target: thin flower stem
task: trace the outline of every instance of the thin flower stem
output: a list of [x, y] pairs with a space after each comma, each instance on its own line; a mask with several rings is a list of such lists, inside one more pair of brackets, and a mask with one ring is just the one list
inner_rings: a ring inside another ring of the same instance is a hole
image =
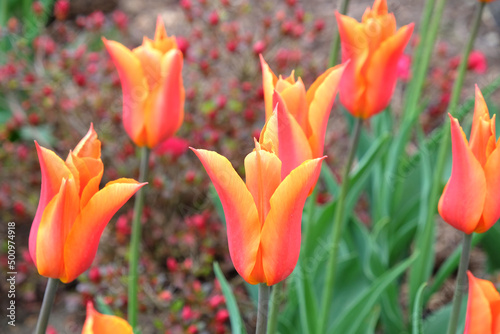
[[448, 327], [447, 334], [456, 334], [460, 312], [462, 300], [463, 296], [467, 290], [467, 279], [466, 274], [468, 267], [470, 255], [471, 248], [472, 234], [468, 234], [464, 233], [463, 238], [463, 243], [456, 284], [453, 299], [452, 310], [450, 318]]
[[[332, 47], [331, 49], [329, 63], [329, 67], [333, 67], [333, 66], [337, 65], [339, 52], [340, 50], [340, 36], [338, 31], [334, 34], [334, 39], [332, 43]], [[339, 13], [343, 15], [345, 15], [347, 12], [349, 4], [349, 0], [339, 0], [340, 2], [340, 9]]]
[[[139, 275], [138, 270], [140, 246], [141, 242], [141, 222], [144, 200], [144, 191], [141, 187], [136, 195], [134, 206], [134, 215], [133, 220], [129, 256], [129, 269], [128, 292], [128, 320], [135, 332], [137, 326], [138, 310], [138, 279]], [[140, 153], [140, 163], [139, 182], [143, 182], [146, 180], [148, 172], [148, 166], [150, 150], [146, 147], [142, 147]]]
[[59, 281], [58, 279], [50, 278], [49, 277], [40, 311], [40, 312], [35, 331], [35, 334], [45, 334], [47, 328], [48, 322], [55, 297]]
[[273, 334], [277, 332], [277, 324], [278, 312], [281, 296], [282, 282], [280, 282], [273, 286], [272, 288], [270, 304], [269, 317], [268, 321], [267, 334]]
[[266, 334], [268, 319], [268, 310], [269, 302], [270, 288], [267, 284], [263, 283], [259, 284], [258, 291], [258, 304], [257, 317], [256, 334]]
[[357, 148], [362, 128], [363, 119], [359, 118], [356, 121], [349, 154], [347, 163], [343, 174], [341, 190], [337, 203], [333, 226], [332, 239], [332, 246], [330, 250], [330, 256], [328, 264], [326, 268], [327, 273], [324, 292], [322, 298], [322, 307], [320, 311], [319, 325], [320, 327], [318, 333], [326, 333], [329, 310], [329, 302], [333, 299], [333, 295], [337, 265], [337, 261], [339, 246], [341, 238], [342, 227], [344, 218], [345, 202], [349, 187], [349, 175]]

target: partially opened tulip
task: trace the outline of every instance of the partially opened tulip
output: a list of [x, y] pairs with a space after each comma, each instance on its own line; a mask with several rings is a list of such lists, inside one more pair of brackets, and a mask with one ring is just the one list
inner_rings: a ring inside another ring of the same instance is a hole
[[40, 274], [47, 277], [58, 279], [65, 283], [72, 281], [89, 268], [96, 254], [101, 234], [115, 212], [143, 185], [132, 179], [120, 179], [107, 183], [103, 189], [99, 190], [99, 186], [103, 173], [103, 164], [100, 158], [101, 152], [101, 144], [91, 124], [89, 131], [70, 154], [65, 161], [60, 158], [51, 150], [41, 147], [35, 142], [40, 163], [42, 182], [40, 199], [36, 214], [31, 229], [29, 239], [29, 249], [31, 257]]
[[85, 322], [82, 330], [82, 334], [106, 334], [110, 333], [119, 334], [132, 334], [133, 332], [132, 327], [123, 319], [119, 317], [111, 315], [102, 314], [95, 310], [93, 304], [89, 301], [87, 304], [87, 314]]
[[162, 20], [158, 17], [154, 41], [144, 36], [143, 44], [135, 49], [130, 50], [118, 42], [102, 39], [118, 71], [122, 86], [123, 98], [123, 122], [125, 130], [138, 147], [146, 146], [152, 148], [175, 134], [183, 122], [185, 93], [182, 77], [183, 56], [177, 45], [175, 37], [168, 37], [165, 30]]
[[469, 142], [459, 124], [458, 120], [450, 116], [451, 122], [451, 130], [453, 162], [451, 175], [440, 199], [438, 207], [441, 217], [449, 224], [457, 229], [469, 234], [473, 232], [481, 233], [485, 232], [493, 226], [500, 217], [500, 141], [496, 142], [495, 127], [495, 115], [490, 119], [486, 103], [480, 91], [476, 85], [476, 97], [471, 134]]
[[304, 204], [308, 194], [319, 173], [323, 157], [305, 161], [281, 181], [282, 163], [276, 155], [261, 148], [259, 143], [256, 143], [256, 149], [245, 157], [246, 184], [240, 177], [226, 158], [212, 151], [192, 149], [201, 161], [210, 177], [221, 200], [225, 212], [230, 256], [238, 273], [250, 284], [265, 283], [270, 286], [283, 280], [293, 272], [299, 256], [301, 240], [301, 219]]
[[402, 27], [397, 31], [395, 16], [388, 12], [386, 0], [375, 0], [372, 8], [367, 8], [360, 23], [350, 17], [336, 13], [337, 20], [341, 41], [342, 61], [350, 60], [341, 79], [340, 88], [340, 101], [352, 115], [359, 118], [366, 119], [382, 111], [388, 106], [396, 84], [398, 73], [398, 62], [413, 32], [413, 23]]
[[[289, 77], [276, 76], [262, 57], [260, 55], [263, 77], [263, 82], [266, 116], [267, 123], [262, 132], [260, 142], [265, 145], [271, 135], [264, 133], [269, 131], [277, 134], [274, 145], [275, 152], [283, 163], [282, 173], [283, 178], [303, 162], [309, 159], [322, 157], [323, 153], [325, 136], [328, 120], [337, 92], [340, 79], [346, 65], [339, 65], [329, 69], [319, 76], [307, 91], [300, 77], [296, 80], [293, 72]], [[279, 141], [288, 143], [278, 151]], [[277, 111], [273, 117], [273, 110]], [[278, 122], [279, 117], [282, 121]], [[264, 136], [268, 139], [263, 140]]]
[[472, 273], [468, 271], [469, 285], [469, 292], [467, 308], [466, 319], [464, 334], [496, 334], [500, 333], [500, 294], [495, 288], [492, 282], [474, 277]]

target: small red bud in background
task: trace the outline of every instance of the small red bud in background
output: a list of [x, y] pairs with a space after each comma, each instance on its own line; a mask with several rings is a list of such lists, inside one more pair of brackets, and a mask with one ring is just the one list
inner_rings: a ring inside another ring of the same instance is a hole
[[55, 16], [57, 20], [64, 21], [67, 17], [69, 12], [70, 4], [68, 0], [57, 0], [55, 4], [54, 5], [54, 16]]

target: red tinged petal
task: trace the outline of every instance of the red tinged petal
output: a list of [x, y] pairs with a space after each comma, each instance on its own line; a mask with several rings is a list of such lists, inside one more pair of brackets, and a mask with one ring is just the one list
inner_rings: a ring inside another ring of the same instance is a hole
[[471, 149], [474, 154], [483, 167], [484, 167], [489, 156], [496, 147], [495, 140], [495, 114], [491, 120], [490, 118], [488, 109], [483, 96], [476, 84], [475, 91], [475, 105], [471, 132], [470, 143]]
[[500, 302], [500, 295], [491, 282], [486, 280], [475, 278], [469, 270], [468, 274], [469, 282], [469, 293], [467, 307], [466, 321], [464, 334], [494, 334], [498, 333], [498, 324], [500, 315], [498, 306]]
[[116, 316], [102, 314], [96, 311], [93, 306], [92, 302], [89, 301], [87, 304], [87, 314], [85, 322], [82, 330], [82, 334], [106, 334], [110, 333], [123, 334], [133, 334], [132, 327], [123, 319]]
[[262, 69], [263, 83], [263, 88], [265, 104], [266, 120], [270, 118], [273, 112], [274, 107], [273, 102], [273, 94], [276, 82], [278, 80], [276, 76], [272, 71], [269, 66], [265, 61], [262, 55], [259, 55]]
[[277, 110], [278, 134], [278, 141], [281, 143], [286, 143], [286, 145], [280, 145], [279, 154], [279, 158], [282, 163], [281, 176], [283, 180], [289, 173], [303, 162], [312, 158], [311, 148], [307, 138], [303, 130], [293, 116], [287, 111], [287, 106], [282, 99], [279, 93], [275, 92], [273, 96], [273, 102], [276, 106]]
[[366, 80], [362, 72], [369, 55], [368, 41], [364, 32], [363, 25], [352, 18], [340, 14], [336, 11], [336, 17], [341, 38], [342, 58], [342, 62], [351, 61], [347, 64], [342, 76], [340, 86], [340, 99], [343, 105], [356, 117], [361, 117], [364, 109], [364, 102], [363, 98], [366, 88]]
[[306, 161], [290, 173], [282, 182], [278, 187], [270, 200], [270, 204], [271, 208], [262, 229], [261, 238], [262, 260], [263, 268], [267, 281], [267, 285], [273, 285], [281, 281], [291, 274], [295, 267], [300, 253], [301, 237], [301, 223], [303, 207], [309, 191], [318, 177], [320, 173], [322, 158]]
[[118, 71], [122, 87], [123, 97], [123, 122], [125, 130], [137, 146], [144, 146], [146, 143], [146, 139], [144, 113], [144, 105], [147, 99], [149, 92], [148, 84], [142, 69], [141, 62], [134, 53], [118, 42], [113, 41], [109, 41], [104, 38], [102, 39]]
[[29, 240], [29, 249], [30, 255], [36, 266], [36, 242], [40, 223], [44, 211], [46, 207], [56, 194], [60, 191], [62, 180], [72, 177], [72, 173], [65, 164], [63, 160], [57, 156], [54, 152], [45, 148], [39, 146], [35, 140], [41, 171], [41, 190], [39, 203], [33, 223], [30, 231]]
[[36, 263], [39, 274], [44, 276], [54, 278], [58, 278], [62, 276], [64, 272], [64, 257], [63, 259], [65, 241], [79, 212], [79, 200], [77, 186], [73, 177], [68, 179], [63, 179], [58, 193], [51, 201], [44, 210], [38, 230], [36, 242]]
[[339, 83], [345, 68], [346, 64], [342, 64], [331, 68], [318, 77], [308, 90], [306, 96], [308, 105], [309, 115], [308, 113], [309, 122], [312, 132], [308, 139], [312, 153], [312, 157], [316, 158], [321, 156], [323, 154], [326, 129], [331, 110], [337, 94]]
[[476, 228], [482, 214], [485, 201], [487, 187], [485, 175], [481, 166], [474, 156], [468, 145], [466, 138], [457, 120], [450, 115], [451, 123], [452, 151], [453, 159], [451, 176], [439, 202], [438, 209], [441, 216], [445, 221], [454, 227], [468, 234], [472, 233]]
[[78, 215], [65, 242], [64, 252], [65, 274], [59, 278], [65, 283], [72, 281], [82, 273], [89, 268], [96, 254], [102, 232], [112, 217], [128, 200], [132, 195], [147, 183], [140, 183], [131, 179], [119, 179], [109, 183], [92, 197]]
[[389, 103], [395, 87], [397, 78], [397, 64], [412, 34], [414, 26], [413, 23], [399, 29], [394, 35], [382, 42], [377, 50], [373, 54], [367, 64], [365, 102], [365, 108], [361, 115], [362, 118], [368, 118], [385, 109]]
[[172, 137], [182, 124], [184, 116], [184, 105], [185, 91], [183, 85], [182, 74], [183, 58], [182, 53], [178, 50], [172, 50], [163, 55], [161, 66], [161, 85], [154, 92], [154, 96], [151, 97], [151, 104], [146, 116], [146, 123], [148, 143], [148, 147], [153, 148], [168, 138]]
[[236, 172], [229, 161], [224, 157], [212, 151], [200, 150], [192, 149], [201, 161], [214, 185], [221, 201], [225, 214], [229, 248], [230, 255], [236, 270], [246, 281], [251, 282], [251, 275], [256, 263], [257, 256], [260, 240], [260, 225], [258, 211], [252, 195], [243, 181]]
[[486, 180], [486, 194], [482, 220], [474, 232], [480, 233], [485, 232], [491, 228], [496, 223], [500, 217], [500, 165], [500, 145], [491, 153], [484, 167], [484, 172]]
[[162, 53], [154, 48], [145, 46], [139, 46], [133, 50], [133, 53], [139, 60], [142, 67], [142, 71], [147, 81], [148, 85], [150, 91], [154, 89], [161, 84], [161, 65]]

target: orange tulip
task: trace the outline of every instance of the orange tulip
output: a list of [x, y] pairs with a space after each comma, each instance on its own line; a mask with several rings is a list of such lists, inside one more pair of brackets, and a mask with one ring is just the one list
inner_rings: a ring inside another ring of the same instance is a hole
[[440, 199], [438, 207], [441, 217], [448, 223], [457, 229], [469, 234], [473, 232], [482, 233], [491, 228], [500, 217], [500, 169], [500, 141], [496, 143], [495, 126], [495, 116], [490, 119], [486, 103], [480, 91], [476, 85], [476, 95], [475, 106], [470, 139], [469, 143], [457, 120], [450, 115], [453, 159], [451, 176]]
[[[283, 178], [303, 162], [309, 159], [321, 157], [323, 154], [325, 135], [328, 120], [337, 92], [339, 82], [346, 65], [339, 65], [329, 69], [319, 76], [307, 91], [300, 77], [296, 80], [293, 72], [289, 77], [276, 76], [272, 71], [261, 55], [260, 57], [263, 76], [263, 82], [266, 116], [267, 122], [260, 137], [262, 146], [267, 143], [261, 138], [268, 137], [264, 131], [271, 131], [277, 135], [273, 144], [275, 152], [283, 163], [282, 172]], [[278, 150], [279, 141], [288, 143], [282, 150]], [[273, 112], [275, 108], [277, 112], [273, 120]], [[283, 120], [278, 123], [277, 118]]]
[[100, 143], [92, 125], [87, 134], [69, 154], [65, 162], [51, 150], [41, 147], [35, 142], [41, 167], [42, 183], [40, 199], [36, 214], [31, 229], [29, 239], [29, 251], [40, 275], [59, 279], [65, 283], [72, 281], [90, 267], [98, 248], [99, 240], [104, 228], [117, 210], [143, 185], [132, 179], [119, 179], [108, 183], [103, 189], [99, 191], [99, 186], [103, 173], [103, 166], [100, 156]]
[[306, 161], [296, 168], [282, 181], [281, 176], [282, 163], [276, 155], [263, 149], [257, 142], [256, 149], [245, 157], [246, 185], [226, 158], [212, 151], [192, 149], [201, 161], [210, 177], [219, 195], [225, 212], [230, 256], [238, 273], [250, 284], [265, 283], [273, 285], [285, 279], [294, 270], [300, 253], [301, 235], [301, 219], [304, 204], [308, 194], [320, 171], [321, 162], [324, 157]]
[[486, 280], [475, 278], [469, 270], [468, 274], [469, 282], [469, 292], [467, 308], [466, 319], [464, 334], [496, 334], [500, 333], [500, 295], [491, 282]]
[[91, 301], [87, 302], [87, 314], [85, 322], [82, 330], [82, 334], [106, 334], [110, 333], [119, 334], [132, 334], [133, 332], [132, 327], [123, 319], [119, 317], [110, 315], [101, 314], [95, 310]]
[[123, 90], [123, 122], [125, 130], [136, 145], [152, 148], [175, 134], [183, 122], [185, 94], [182, 77], [183, 56], [177, 45], [175, 38], [167, 36], [162, 20], [158, 17], [154, 41], [144, 36], [143, 44], [131, 51], [121, 44], [114, 41], [109, 41], [103, 38], [104, 43], [118, 71]]
[[342, 62], [350, 59], [340, 83], [340, 100], [352, 115], [359, 118], [366, 119], [384, 110], [388, 105], [395, 87], [397, 78], [397, 64], [413, 32], [413, 23], [405, 26], [396, 31], [396, 21], [393, 13], [388, 13], [386, 0], [375, 0], [373, 9], [367, 8], [360, 23], [350, 17], [336, 13], [342, 49]]

